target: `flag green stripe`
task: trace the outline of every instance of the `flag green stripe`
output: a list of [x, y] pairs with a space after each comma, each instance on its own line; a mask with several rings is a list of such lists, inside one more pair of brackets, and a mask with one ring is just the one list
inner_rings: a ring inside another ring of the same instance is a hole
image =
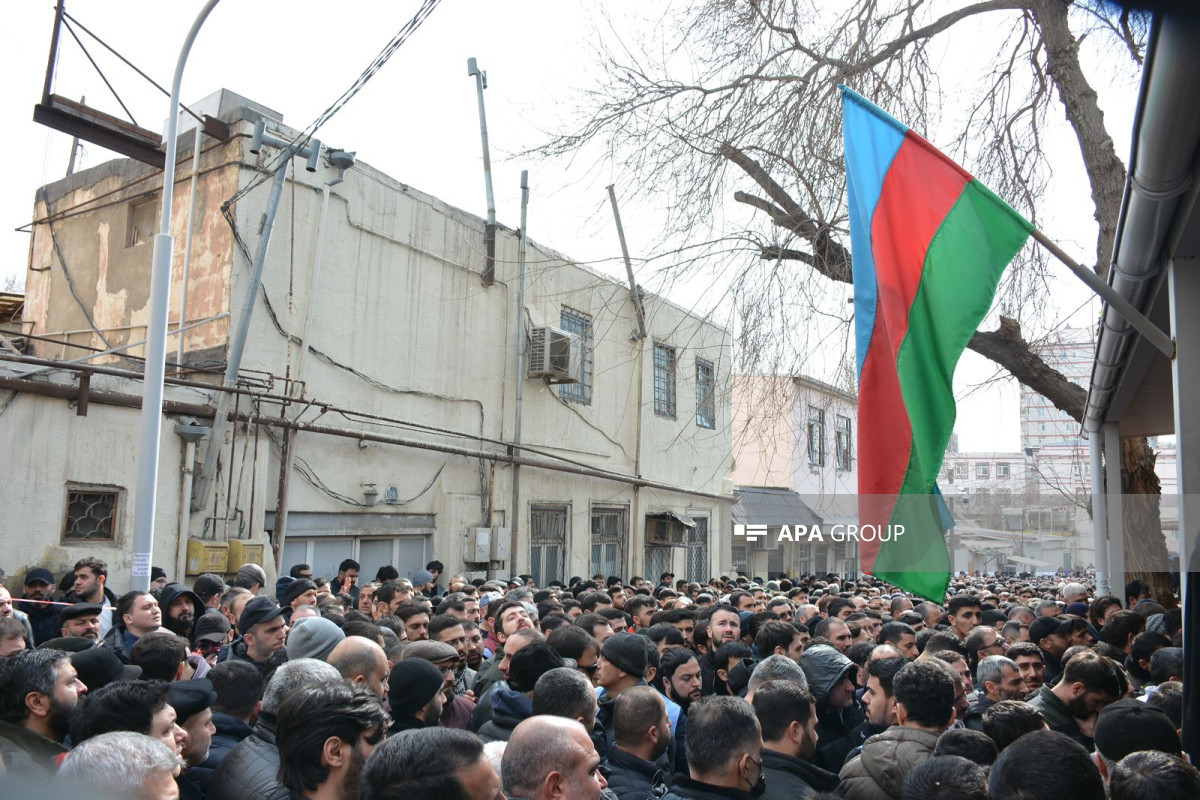
[[[927, 252], [920, 284], [909, 314], [908, 332], [898, 354], [897, 365], [901, 389], [912, 430], [912, 450], [901, 493], [923, 496], [923, 501], [898, 505], [892, 523], [906, 524], [906, 536], [882, 546], [875, 564], [875, 573], [919, 573], [942, 572], [920, 580], [925, 588], [944, 588], [949, 566], [944, 548], [930, 546], [943, 537], [935, 510], [929, 501], [955, 421], [953, 374], [962, 352], [990, 308], [1002, 272], [1028, 239], [1032, 226], [977, 180], [968, 183], [934, 236]], [[931, 525], [935, 532], [909, 536], [908, 523], [903, 517], [911, 514], [919, 530]]]

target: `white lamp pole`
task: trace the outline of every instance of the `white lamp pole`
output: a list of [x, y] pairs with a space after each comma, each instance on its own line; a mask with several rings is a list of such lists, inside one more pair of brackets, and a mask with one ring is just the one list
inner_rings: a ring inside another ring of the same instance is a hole
[[141, 414], [134, 524], [131, 589], [148, 591], [150, 582], [160, 447], [173, 241], [170, 230], [177, 149], [178, 120], [182, 74], [192, 45], [200, 28], [219, 0], [207, 0], [192, 26], [181, 49], [172, 83], [166, 138], [160, 230], [153, 242], [150, 299], [145, 365], [143, 404]]

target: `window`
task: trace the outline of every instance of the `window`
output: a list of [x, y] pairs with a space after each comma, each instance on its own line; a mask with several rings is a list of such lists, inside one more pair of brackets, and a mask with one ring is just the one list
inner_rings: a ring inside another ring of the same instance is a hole
[[712, 362], [697, 358], [696, 363], [696, 426], [715, 430], [715, 376]]
[[968, 465], [965, 463], [956, 463], [954, 467], [955, 477], [962, 479], [968, 478]]
[[617, 575], [625, 575], [625, 544], [627, 527], [628, 511], [626, 507], [593, 507], [591, 515], [590, 574]]
[[988, 464], [977, 464], [975, 467], [975, 477], [978, 478], [985, 479], [989, 477], [990, 470]]
[[997, 463], [996, 468], [996, 474], [997, 478], [1008, 478], [1010, 475], [1010, 464], [1001, 462], [1003, 463]]
[[592, 391], [592, 320], [590, 316], [574, 310], [563, 308], [560, 315], [560, 326], [563, 330], [577, 335], [580, 340], [580, 356], [581, 360], [579, 380], [574, 383], [560, 385], [559, 390], [562, 399], [590, 406]]
[[537, 586], [546, 586], [551, 580], [564, 580], [565, 547], [568, 513], [568, 506], [535, 505], [531, 507], [530, 532], [530, 571]]
[[836, 450], [837, 468], [841, 470], [849, 470], [852, 466], [852, 421], [848, 416], [836, 415]]
[[66, 541], [113, 541], [115, 537], [120, 492], [114, 489], [95, 489], [84, 487], [68, 487], [66, 506], [66, 516], [62, 539]]
[[159, 202], [154, 197], [130, 204], [127, 227], [126, 247], [133, 247], [151, 241], [156, 232], [155, 227]]
[[807, 429], [808, 437], [808, 461], [811, 466], [825, 466], [825, 411], [821, 409], [809, 406], [809, 413]]
[[669, 346], [655, 343], [653, 357], [654, 371], [654, 411], [658, 415], [675, 419], [676, 413], [676, 353], [675, 348]]
[[686, 536], [686, 577], [689, 582], [705, 583], [710, 577], [708, 529], [708, 517], [694, 517], [695, 527], [688, 529]]

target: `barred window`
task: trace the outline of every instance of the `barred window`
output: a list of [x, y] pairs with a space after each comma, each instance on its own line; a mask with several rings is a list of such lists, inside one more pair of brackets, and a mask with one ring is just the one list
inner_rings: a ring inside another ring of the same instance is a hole
[[669, 346], [655, 343], [653, 355], [654, 373], [654, 410], [657, 415], [673, 418], [676, 416], [676, 353], [675, 348]]
[[826, 458], [825, 441], [825, 411], [809, 405], [809, 414], [807, 430], [808, 436], [808, 463], [812, 466], [824, 466]]
[[65, 523], [62, 537], [64, 541], [113, 541], [115, 537], [119, 497], [119, 492], [114, 490], [96, 490], [78, 487], [70, 487], [67, 492]]
[[696, 363], [696, 426], [715, 430], [715, 371], [712, 362], [697, 358]]
[[848, 416], [836, 415], [836, 450], [837, 468], [841, 470], [849, 470], [852, 466], [852, 421]]
[[578, 382], [560, 385], [559, 390], [562, 399], [590, 406], [592, 395], [592, 354], [593, 338], [592, 319], [589, 315], [564, 307], [560, 314], [560, 327], [567, 332], [575, 334], [579, 337], [581, 362]]

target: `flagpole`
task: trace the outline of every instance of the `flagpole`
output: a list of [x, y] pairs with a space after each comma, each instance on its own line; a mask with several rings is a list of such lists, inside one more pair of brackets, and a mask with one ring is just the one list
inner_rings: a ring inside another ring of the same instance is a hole
[[1091, 270], [1077, 263], [1043, 233], [1037, 229], [1033, 229], [1031, 236], [1064, 264], [1102, 299], [1106, 302], [1153, 345], [1170, 360], [1174, 359], [1176, 353], [1175, 342], [1127, 300]]

